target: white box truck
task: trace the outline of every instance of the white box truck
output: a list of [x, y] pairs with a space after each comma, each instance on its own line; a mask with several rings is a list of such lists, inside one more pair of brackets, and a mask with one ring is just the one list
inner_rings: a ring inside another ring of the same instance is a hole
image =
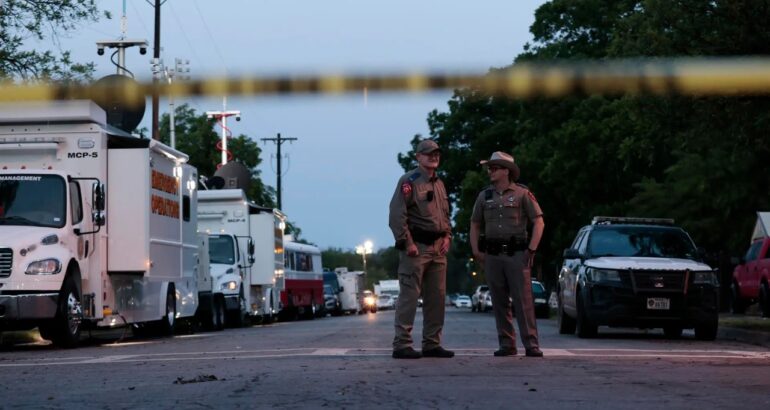
[[280, 309], [279, 305], [284, 261], [283, 250], [283, 231], [285, 227], [285, 216], [278, 210], [258, 206], [248, 200], [242, 189], [224, 189], [199, 192], [198, 229], [209, 234], [209, 244], [210, 268], [215, 282], [214, 289], [224, 294], [228, 320], [231, 325], [242, 326], [244, 319], [256, 319], [264, 323], [272, 321]]
[[343, 312], [355, 314], [362, 313], [367, 310], [371, 309], [371, 306], [364, 306], [363, 300], [365, 287], [364, 271], [350, 271], [345, 267], [339, 267], [335, 269], [341, 289], [339, 297]]
[[0, 106], [0, 331], [39, 328], [41, 336], [61, 346], [69, 347], [77, 345], [81, 329], [154, 322], [170, 333], [177, 318], [194, 316], [198, 299], [195, 270], [198, 247], [196, 234], [197, 170], [186, 164], [187, 156], [157, 141], [137, 138], [107, 125], [105, 112], [91, 101], [64, 101], [44, 105], [20, 104]]

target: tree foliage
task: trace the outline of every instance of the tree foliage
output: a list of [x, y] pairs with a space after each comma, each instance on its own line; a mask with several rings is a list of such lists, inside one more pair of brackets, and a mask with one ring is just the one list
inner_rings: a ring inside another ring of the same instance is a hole
[[[766, 136], [770, 117], [770, 97], [709, 97], [630, 95], [611, 97], [588, 95], [518, 101], [487, 95], [475, 89], [456, 89], [446, 112], [432, 111], [428, 116], [430, 135], [443, 148], [441, 171], [454, 206], [457, 257], [468, 258], [467, 234], [473, 202], [478, 192], [488, 183], [477, 162], [499, 149], [513, 154], [522, 171], [521, 181], [535, 193], [545, 213], [546, 231], [538, 256], [540, 274], [548, 281], [555, 280], [562, 250], [570, 244], [577, 230], [596, 215], [672, 217], [713, 255], [730, 256], [744, 252], [756, 211], [770, 209], [770, 174], [767, 169], [770, 141]], [[770, 54], [770, 31], [764, 27], [770, 16], [770, 1], [728, 0], [553, 0], [539, 7], [530, 30], [534, 38], [514, 62], [559, 59], [761, 55]], [[398, 158], [404, 169], [413, 151]]]
[[[6, 0], [0, 3], [0, 82], [18, 79], [26, 81], [31, 80], [78, 81], [89, 80], [94, 69], [93, 63], [82, 64], [73, 62], [68, 51], [56, 50], [40, 50], [29, 44], [35, 41], [50, 40], [58, 47], [60, 38], [89, 21], [94, 21], [100, 16], [94, 0], [64, 0], [60, 1], [26, 0]], [[109, 13], [105, 12], [104, 16], [110, 19]]]
[[[221, 152], [216, 149], [216, 145], [221, 137], [215, 132], [216, 120], [207, 118], [206, 114], [197, 114], [193, 108], [184, 104], [176, 107], [174, 125], [176, 140], [176, 148], [189, 156], [189, 163], [195, 166], [200, 176], [213, 177], [221, 160]], [[275, 207], [275, 192], [273, 188], [264, 184], [260, 176], [260, 172], [257, 168], [262, 161], [261, 156], [262, 151], [258, 144], [245, 135], [241, 134], [228, 140], [228, 149], [233, 155], [233, 160], [244, 164], [251, 172], [251, 182], [247, 197], [263, 207]], [[160, 120], [160, 131], [161, 141], [168, 144], [170, 140], [170, 118], [169, 114], [163, 114]]]

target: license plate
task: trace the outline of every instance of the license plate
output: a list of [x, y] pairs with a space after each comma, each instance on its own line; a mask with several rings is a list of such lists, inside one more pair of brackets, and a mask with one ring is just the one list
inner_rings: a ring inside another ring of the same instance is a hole
[[534, 301], [536, 303], [546, 303], [546, 300], [542, 298], [535, 298]]
[[647, 298], [647, 309], [652, 310], [670, 310], [670, 298]]

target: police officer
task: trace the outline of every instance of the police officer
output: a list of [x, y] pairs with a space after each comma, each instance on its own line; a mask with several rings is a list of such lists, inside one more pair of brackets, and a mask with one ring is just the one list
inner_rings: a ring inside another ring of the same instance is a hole
[[[514, 183], [518, 180], [520, 172], [511, 155], [499, 151], [493, 153], [488, 161], [480, 161], [486, 168], [492, 184], [478, 195], [471, 218], [470, 239], [473, 255], [484, 267], [492, 301], [498, 335], [499, 348], [493, 356], [511, 356], [517, 354], [512, 318], [511, 305], [512, 300], [525, 353], [528, 357], [543, 357], [539, 347], [532, 293], [530, 270], [544, 227], [542, 212], [533, 194], [523, 185]], [[529, 221], [533, 224], [532, 237], [528, 239], [527, 228]], [[483, 229], [485, 235], [484, 246], [480, 248], [480, 235]]]
[[[447, 257], [451, 238], [448, 197], [443, 183], [436, 175], [436, 170], [439, 165], [441, 151], [437, 143], [431, 140], [422, 140], [416, 148], [416, 159], [419, 166], [400, 178], [390, 203], [389, 225], [395, 238], [400, 259], [398, 270], [400, 291], [395, 314], [395, 335], [393, 343], [393, 358], [404, 359], [416, 359], [422, 357], [452, 358], [454, 353], [441, 347], [441, 336], [444, 323]], [[412, 331], [419, 297], [423, 294], [423, 333], [421, 354], [413, 348]]]

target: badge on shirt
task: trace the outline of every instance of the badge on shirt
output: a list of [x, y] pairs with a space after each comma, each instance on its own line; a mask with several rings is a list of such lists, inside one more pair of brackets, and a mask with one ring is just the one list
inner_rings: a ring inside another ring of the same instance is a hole
[[412, 191], [412, 187], [410, 183], [406, 182], [402, 184], [401, 188], [402, 194], [406, 197], [410, 196], [410, 195]]
[[512, 195], [510, 195], [510, 196], [506, 198], [504, 205], [504, 206], [509, 207], [516, 207], [517, 205], [517, 201], [516, 201], [514, 196]]

